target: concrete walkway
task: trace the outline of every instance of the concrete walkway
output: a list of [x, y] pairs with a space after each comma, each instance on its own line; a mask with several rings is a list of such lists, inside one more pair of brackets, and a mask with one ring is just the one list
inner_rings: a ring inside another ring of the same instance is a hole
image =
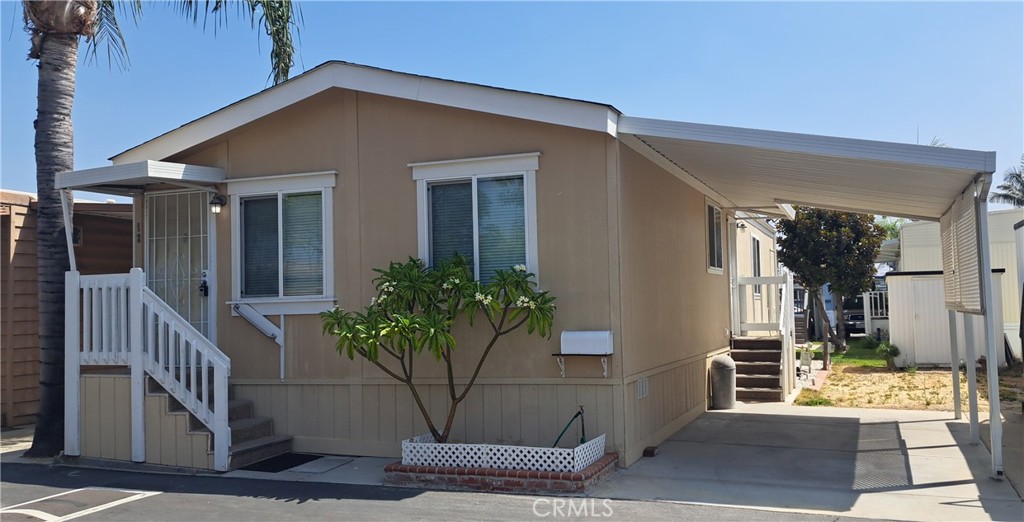
[[[809, 513], [896, 520], [1024, 520], [1024, 504], [1009, 482], [989, 479], [991, 453], [982, 445], [970, 446], [968, 423], [954, 420], [950, 412], [936, 412], [791, 406], [779, 403], [740, 404], [735, 410], [708, 412], [661, 444], [657, 457], [643, 458], [595, 488], [589, 496], [599, 499], [654, 500], [715, 505], [792, 513]], [[384, 465], [396, 459], [328, 456], [278, 473], [238, 470], [215, 477], [323, 483], [381, 485]], [[24, 459], [19, 457], [31, 440], [31, 429], [4, 431], [1, 462], [50, 464], [52, 459]], [[1007, 452], [1005, 468], [1022, 467], [1019, 453]], [[138, 471], [154, 471], [143, 465], [131, 465]]]
[[944, 520], [1024, 520], [1024, 504], [1008, 481], [990, 480], [990, 454], [983, 445], [969, 445], [969, 424], [952, 419], [952, 413], [842, 408], [815, 408], [769, 403], [740, 405], [734, 410], [707, 413], [663, 442], [656, 457], [642, 459], [593, 490], [591, 496], [600, 498], [664, 500], [794, 512], [824, 513], [855, 517], [929, 521]]

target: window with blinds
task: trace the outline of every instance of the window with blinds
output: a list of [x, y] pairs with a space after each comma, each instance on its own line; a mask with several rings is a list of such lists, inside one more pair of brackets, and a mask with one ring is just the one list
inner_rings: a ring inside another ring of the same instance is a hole
[[526, 244], [525, 195], [524, 177], [520, 176], [473, 178], [463, 181], [428, 184], [430, 214], [429, 239], [431, 264], [458, 253], [467, 259], [476, 278], [484, 284], [490, 280], [496, 270], [527, 263]]
[[710, 270], [720, 271], [723, 267], [722, 221], [721, 209], [709, 204], [707, 207], [707, 216], [706, 220], [707, 228], [707, 242], [708, 266]]
[[323, 197], [320, 191], [305, 193], [293, 193], [241, 198], [241, 233], [242, 297], [320, 296], [324, 294], [324, 278]]
[[[754, 237], [752, 239], [752, 275], [759, 278], [762, 274], [761, 269], [761, 263], [760, 242], [758, 238]], [[755, 284], [753, 287], [753, 296], [762, 296], [762, 284]]]

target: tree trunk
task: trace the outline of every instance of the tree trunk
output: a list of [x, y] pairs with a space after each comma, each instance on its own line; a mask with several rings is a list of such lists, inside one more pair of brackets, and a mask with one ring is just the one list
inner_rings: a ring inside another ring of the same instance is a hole
[[838, 352], [846, 352], [846, 338], [847, 340], [844, 321], [845, 320], [843, 302], [845, 296], [839, 295], [834, 295], [835, 311], [837, 319], [837, 325], [836, 346]]
[[829, 344], [830, 339], [834, 337], [830, 323], [822, 300], [820, 294], [820, 288], [812, 293], [812, 301], [819, 319], [823, 324], [824, 331], [822, 348], [823, 354], [823, 369], [828, 370], [831, 365]]
[[55, 188], [55, 173], [73, 170], [73, 131], [71, 115], [75, 89], [78, 43], [78, 35], [50, 33], [42, 36], [39, 48], [37, 118], [35, 122], [35, 148], [37, 172], [37, 237], [40, 369], [40, 399], [32, 448], [25, 455], [36, 457], [55, 456], [64, 447], [64, 273], [70, 268], [59, 193]]

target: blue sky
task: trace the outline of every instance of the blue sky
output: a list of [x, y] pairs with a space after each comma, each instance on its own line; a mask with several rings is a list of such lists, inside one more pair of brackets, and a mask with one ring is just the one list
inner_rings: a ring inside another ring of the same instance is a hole
[[[997, 151], [997, 183], [1006, 168], [1019, 163], [1024, 144], [1024, 2], [982, 3], [377, 3], [306, 2], [294, 75], [333, 59], [437, 77], [608, 103], [627, 115], [909, 143], [927, 143], [937, 136], [952, 147]], [[227, 28], [195, 27], [166, 5], [147, 3], [138, 27], [123, 19], [131, 66], [126, 72], [81, 55], [74, 118], [77, 169], [108, 165], [108, 157], [269, 86], [268, 42], [242, 19], [230, 15]], [[22, 30], [20, 2], [0, 1], [0, 124], [0, 187], [34, 191], [33, 131], [36, 67], [26, 59], [27, 37]]]

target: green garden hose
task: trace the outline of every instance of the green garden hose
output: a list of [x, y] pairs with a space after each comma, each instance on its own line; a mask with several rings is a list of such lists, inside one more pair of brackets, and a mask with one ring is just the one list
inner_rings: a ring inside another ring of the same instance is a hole
[[562, 437], [577, 418], [580, 418], [581, 434], [580, 444], [586, 443], [585, 428], [584, 407], [580, 404], [579, 409], [573, 417], [569, 421], [559, 435], [552, 447], [557, 447]]

